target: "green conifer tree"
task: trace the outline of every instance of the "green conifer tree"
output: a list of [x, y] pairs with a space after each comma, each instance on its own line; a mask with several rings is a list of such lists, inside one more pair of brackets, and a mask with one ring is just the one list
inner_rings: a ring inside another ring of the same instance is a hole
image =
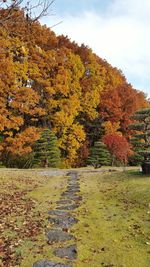
[[60, 151], [57, 145], [57, 140], [56, 136], [52, 133], [50, 129], [46, 128], [42, 133], [40, 139], [36, 142], [33, 150], [34, 156], [34, 166], [45, 167], [59, 167], [60, 165]]
[[[133, 138], [131, 140], [132, 143], [135, 151], [137, 155], [141, 156], [141, 160], [143, 173], [148, 174], [150, 174], [150, 109], [148, 108], [146, 109], [142, 109], [136, 112], [134, 116], [133, 117], [137, 122], [137, 123], [130, 125], [130, 129], [134, 130], [136, 132], [133, 134]], [[143, 163], [142, 161], [143, 159]]]
[[132, 145], [132, 149], [134, 153], [134, 154], [129, 157], [129, 164], [132, 166], [137, 166], [141, 164], [143, 162], [144, 158], [140, 153], [141, 150], [143, 145], [140, 141], [139, 143], [139, 139], [136, 137], [132, 137], [130, 141], [131, 145]]
[[137, 123], [130, 125], [130, 129], [136, 131], [133, 135], [133, 139], [131, 139], [132, 144], [136, 139], [135, 145], [136, 149], [138, 149], [139, 153], [144, 156], [144, 159], [150, 159], [150, 109], [142, 109], [138, 111], [137, 111], [133, 117], [137, 122]]
[[109, 152], [106, 147], [106, 145], [102, 142], [98, 141], [100, 142], [95, 142], [93, 147], [91, 147], [90, 152], [90, 154], [87, 160], [87, 163], [91, 165], [95, 168], [101, 167], [103, 165], [107, 166], [110, 165], [111, 161], [111, 157]]

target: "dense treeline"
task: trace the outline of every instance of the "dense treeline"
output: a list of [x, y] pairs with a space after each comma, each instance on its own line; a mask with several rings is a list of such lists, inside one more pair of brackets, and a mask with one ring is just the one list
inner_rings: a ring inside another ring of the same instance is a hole
[[[46, 128], [50, 128], [57, 138], [64, 166], [84, 166], [88, 157], [90, 148], [96, 142], [104, 139], [108, 141], [107, 134], [115, 140], [114, 136], [125, 138], [127, 142], [130, 137], [130, 131], [128, 127], [132, 122], [131, 117], [135, 111], [141, 108], [150, 106], [144, 94], [134, 89], [131, 85], [127, 83], [126, 79], [120, 70], [116, 69], [93, 53], [91, 49], [84, 45], [79, 46], [75, 42], [71, 42], [68, 37], [62, 36], [56, 37], [55, 33], [45, 26], [40, 25], [40, 23], [30, 21], [24, 14], [22, 10], [16, 9], [13, 15], [15, 20], [6, 21], [5, 26], [0, 26], [0, 132], [0, 141], [1, 159], [7, 166], [10, 161], [20, 158], [25, 158], [31, 154], [35, 143], [40, 137], [41, 132]], [[5, 10], [1, 10], [1, 16], [5, 17]]]

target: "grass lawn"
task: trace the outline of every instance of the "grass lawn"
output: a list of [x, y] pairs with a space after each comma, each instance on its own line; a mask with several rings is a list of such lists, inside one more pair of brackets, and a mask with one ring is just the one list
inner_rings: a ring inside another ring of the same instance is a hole
[[67, 178], [64, 176], [51, 177], [40, 175], [40, 171], [28, 170], [14, 170], [0, 169], [0, 193], [1, 197], [0, 204], [0, 232], [1, 236], [0, 241], [0, 247], [2, 248], [0, 252], [0, 266], [7, 267], [15, 266], [16, 267], [30, 267], [37, 260], [45, 258], [49, 258], [50, 252], [45, 236], [45, 231], [48, 227], [48, 223], [47, 219], [49, 210], [55, 208], [56, 204], [55, 202], [60, 199], [60, 194], [64, 191], [67, 183]]
[[82, 175], [81, 180], [81, 184], [82, 194], [84, 198], [83, 205], [78, 210], [78, 214], [80, 221], [76, 226], [74, 230], [78, 239], [78, 257], [77, 266], [83, 267], [84, 266], [95, 267], [104, 266], [127, 267], [150, 267], [150, 177], [144, 177], [135, 172], [129, 171], [110, 174], [108, 173], [104, 175], [96, 174], [90, 174]]
[[[135, 171], [104, 173], [80, 173], [80, 179], [81, 193], [83, 200], [79, 208], [73, 212], [79, 220], [78, 224], [71, 228], [71, 233], [75, 236], [78, 249], [78, 257], [73, 266], [78, 267], [150, 267], [150, 177], [145, 177], [141, 175]], [[28, 170], [12, 170], [0, 169], [0, 180], [1, 208], [0, 206], [1, 222], [0, 227], [1, 235], [0, 244], [2, 248], [0, 255], [0, 266], [7, 267], [32, 267], [33, 262], [42, 259], [47, 259], [59, 262], [67, 262], [67, 260], [61, 260], [53, 255], [52, 251], [58, 244], [49, 245], [46, 241], [45, 234], [46, 229], [50, 227], [48, 223], [48, 210], [56, 208], [56, 201], [60, 199], [60, 194], [65, 190], [67, 183], [67, 176], [41, 176], [40, 171]]]

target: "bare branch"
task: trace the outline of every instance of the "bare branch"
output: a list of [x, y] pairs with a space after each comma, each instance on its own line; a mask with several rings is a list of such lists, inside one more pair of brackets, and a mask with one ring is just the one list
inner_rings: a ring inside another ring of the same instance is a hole
[[57, 26], [62, 23], [64, 22], [62, 21], [61, 21], [57, 23], [52, 25], [53, 26], [50, 26], [51, 29]]
[[[30, 22], [34, 22], [40, 19], [41, 17], [49, 15], [48, 14], [49, 8], [52, 6], [55, 1], [56, 0], [39, 0], [37, 4], [33, 5], [32, 6], [33, 0], [30, 0], [27, 2], [23, 0], [6, 0], [4, 1], [0, 0], [0, 12], [3, 10], [5, 10], [5, 16], [3, 16], [3, 13], [0, 13], [0, 26], [4, 26], [5, 22], [10, 21], [13, 17], [15, 9], [16, 10], [20, 9], [24, 10], [25, 13], [28, 20], [29, 18]], [[38, 13], [34, 12], [34, 17], [33, 14], [33, 10], [37, 11], [38, 9]]]
[[54, 0], [49, 1], [51, 2], [47, 1], [43, 1], [45, 2], [41, 1], [41, 3], [39, 0], [39, 6], [42, 6], [42, 10], [39, 14], [39, 15], [34, 18], [33, 21], [36, 21], [40, 19], [41, 17], [49, 15], [48, 14], [48, 10], [52, 4], [56, 1]]

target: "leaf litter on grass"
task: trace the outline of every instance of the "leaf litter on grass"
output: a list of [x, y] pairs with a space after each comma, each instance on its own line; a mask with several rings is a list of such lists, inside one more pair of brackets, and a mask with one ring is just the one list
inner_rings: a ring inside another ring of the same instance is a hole
[[[47, 218], [47, 212], [50, 207], [54, 205], [52, 200], [58, 200], [59, 196], [66, 184], [65, 178], [58, 176], [54, 182], [52, 178], [48, 177], [41, 177], [38, 172], [26, 171], [8, 171], [0, 170], [0, 191], [1, 195], [0, 206], [0, 215], [1, 219], [0, 228], [1, 239], [0, 240], [0, 266], [6, 267], [15, 266], [21, 267], [32, 265], [35, 257], [44, 253], [45, 240], [44, 239], [44, 232], [46, 228]], [[53, 190], [54, 195], [49, 194]]]
[[[90, 173], [83, 174], [80, 180], [81, 190], [80, 194], [83, 200], [79, 208], [71, 213], [76, 215], [79, 221], [71, 230], [69, 234], [74, 235], [77, 241], [78, 257], [74, 262], [74, 266], [81, 267], [109, 267], [130, 267], [149, 267], [150, 255], [149, 236], [149, 225], [150, 181], [149, 177], [142, 177], [133, 172], [126, 172], [103, 174], [94, 173]], [[49, 259], [58, 261], [58, 258], [54, 256], [52, 252], [57, 246], [46, 244], [44, 237], [48, 216], [47, 212], [55, 209], [57, 202], [67, 183], [65, 179], [57, 176], [53, 179], [44, 176], [42, 177], [36, 173], [30, 172], [15, 171], [15, 175], [8, 172], [1, 173], [1, 183], [0, 192], [3, 197], [2, 208], [4, 214], [1, 225], [2, 238], [0, 241], [3, 249], [0, 255], [2, 266], [7, 267], [13, 266], [20, 267], [27, 267], [32, 266], [33, 262], [39, 261], [43, 257]], [[66, 246], [73, 245], [67, 242]]]

